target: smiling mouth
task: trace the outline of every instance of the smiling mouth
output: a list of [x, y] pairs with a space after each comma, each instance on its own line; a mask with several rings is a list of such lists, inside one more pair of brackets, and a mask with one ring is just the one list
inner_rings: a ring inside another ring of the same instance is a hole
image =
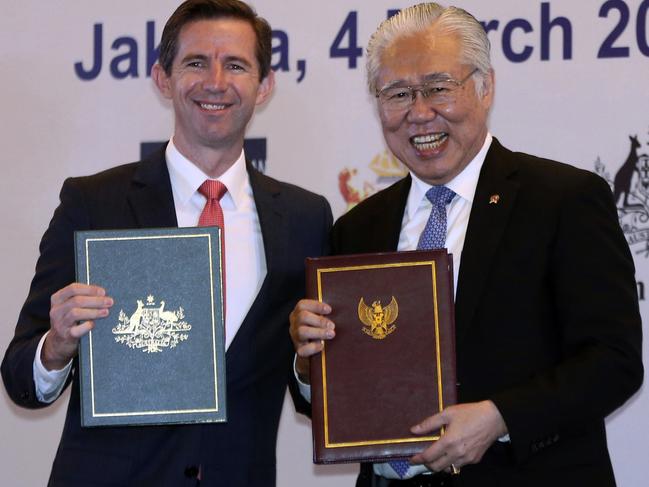
[[447, 133], [442, 132], [440, 133], [429, 134], [421, 135], [417, 135], [410, 138], [411, 143], [417, 151], [426, 151], [433, 150], [438, 148], [446, 141], [448, 137]]
[[197, 102], [198, 106], [202, 109], [208, 111], [220, 111], [225, 109], [229, 106], [225, 104], [209, 103], [201, 102]]

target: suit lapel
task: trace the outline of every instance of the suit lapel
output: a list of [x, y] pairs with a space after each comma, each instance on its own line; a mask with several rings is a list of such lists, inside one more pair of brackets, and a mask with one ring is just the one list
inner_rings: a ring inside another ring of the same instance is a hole
[[133, 179], [133, 183], [129, 189], [128, 200], [135, 217], [138, 227], [145, 228], [176, 227], [177, 223], [171, 185], [165, 157], [165, 146], [140, 162]]
[[281, 188], [278, 182], [260, 173], [248, 164], [247, 169], [262, 233], [267, 269], [270, 276], [272, 269], [280, 268], [286, 245], [287, 232], [281, 196]]
[[383, 209], [383, 217], [377, 221], [382, 221], [384, 225], [375, 225], [376, 229], [380, 231], [374, 236], [383, 251], [397, 251], [402, 223], [408, 196], [412, 182], [411, 176], [409, 175], [388, 189], [388, 203]]
[[493, 263], [494, 258], [513, 208], [519, 186], [511, 177], [516, 172], [516, 165], [511, 152], [506, 149], [494, 138], [481, 171], [472, 207], [462, 254], [457, 287], [456, 312], [456, 337], [459, 342], [470, 326]]
[[412, 180], [409, 175], [363, 202], [368, 210], [363, 222], [353, 226], [349, 235], [345, 234], [338, 237], [334, 230], [334, 253], [340, 254], [344, 253], [389, 252], [397, 250], [405, 208]]

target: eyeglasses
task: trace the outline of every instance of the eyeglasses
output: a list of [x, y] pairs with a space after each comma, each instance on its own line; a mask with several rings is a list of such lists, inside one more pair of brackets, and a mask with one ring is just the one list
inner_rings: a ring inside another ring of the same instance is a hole
[[376, 96], [384, 110], [393, 112], [406, 111], [412, 107], [416, 99], [417, 92], [420, 92], [423, 98], [428, 100], [431, 104], [438, 105], [446, 105], [454, 103], [456, 100], [458, 88], [462, 87], [464, 83], [480, 69], [476, 68], [460, 81], [451, 78], [437, 79], [419, 85], [396, 87], [387, 87], [377, 92]]

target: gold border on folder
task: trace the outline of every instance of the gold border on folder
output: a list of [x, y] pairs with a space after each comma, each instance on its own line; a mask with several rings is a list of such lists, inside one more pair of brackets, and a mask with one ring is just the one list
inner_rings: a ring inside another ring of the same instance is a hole
[[[443, 389], [441, 359], [440, 354], [441, 344], [440, 346], [436, 277], [436, 261], [418, 261], [387, 264], [365, 265], [318, 269], [317, 274], [318, 300], [322, 303], [322, 287], [321, 276], [325, 273], [350, 271], [382, 268], [399, 267], [431, 266], [433, 300], [435, 328], [437, 383], [439, 399], [439, 411], [443, 411]], [[414, 437], [364, 441], [333, 443], [329, 441], [329, 430], [326, 364], [326, 342], [321, 354], [323, 390], [324, 440], [325, 448], [336, 448], [387, 444], [410, 443], [435, 440], [439, 439], [440, 435]]]
[[[214, 383], [215, 389], [214, 408], [171, 410], [143, 411], [120, 413], [97, 413], [95, 409], [95, 392], [92, 330], [88, 333], [89, 341], [89, 352], [92, 417], [118, 417], [141, 416], [164, 414], [188, 414], [214, 412], [218, 412], [218, 388], [216, 346], [216, 330], [214, 302], [214, 280], [212, 260], [212, 241], [210, 233], [198, 233], [194, 234], [123, 237], [85, 238], [86, 272], [86, 284], [90, 284], [90, 259], [89, 242], [163, 239], [192, 238], [207, 238], [210, 282], [210, 296], [212, 305], [211, 312], [212, 342]], [[220, 228], [218, 242], [220, 254], [222, 255]], [[220, 267], [220, 279], [222, 283], [222, 268]], [[221, 301], [222, 299], [222, 285], [221, 287]]]

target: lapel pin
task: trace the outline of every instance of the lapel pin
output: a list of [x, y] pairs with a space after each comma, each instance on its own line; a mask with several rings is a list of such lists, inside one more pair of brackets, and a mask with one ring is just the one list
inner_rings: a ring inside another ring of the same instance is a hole
[[500, 195], [498, 194], [494, 194], [492, 195], [491, 195], [489, 200], [489, 204], [498, 204], [498, 203], [500, 199]]

